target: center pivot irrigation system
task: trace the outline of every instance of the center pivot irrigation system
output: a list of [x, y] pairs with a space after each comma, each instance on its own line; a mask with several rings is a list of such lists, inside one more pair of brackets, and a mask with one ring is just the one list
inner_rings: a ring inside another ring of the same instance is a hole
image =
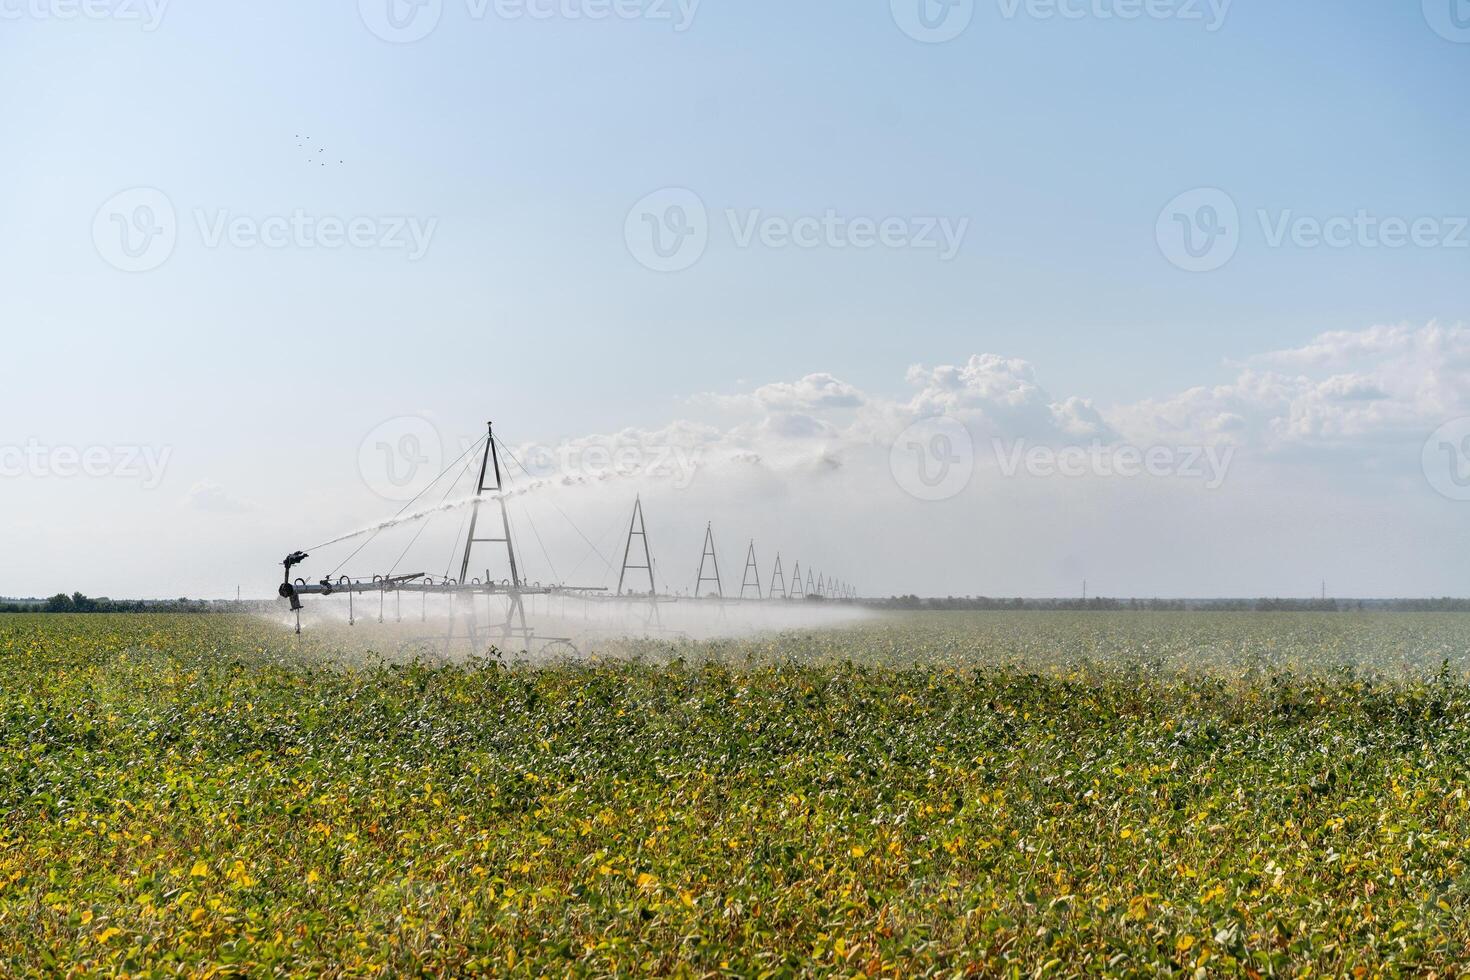
[[[727, 596], [719, 568], [712, 525], [707, 523], [693, 593], [677, 594], [656, 588], [655, 568], [640, 497], [635, 497], [615, 593], [604, 586], [577, 586], [526, 581], [518, 558], [507, 501], [508, 478], [502, 469], [502, 453], [525, 472], [526, 468], [496, 435], [490, 422], [485, 434], [410, 500], [393, 518], [381, 524], [329, 574], [314, 583], [291, 573], [310, 557], [308, 551], [293, 551], [283, 559], [284, 578], [277, 592], [295, 616], [295, 632], [301, 633], [302, 597], [347, 595], [349, 625], [357, 624], [356, 596], [378, 595], [377, 622], [383, 622], [388, 596], [395, 598], [395, 619], [402, 620], [402, 596], [420, 595], [420, 617], [426, 620], [428, 596], [448, 597], [450, 604], [448, 642], [453, 639], [457, 619], [465, 621], [466, 637], [475, 648], [480, 646], [476, 598], [505, 599], [505, 618], [489, 632], [498, 635], [502, 647], [518, 640], [529, 651], [534, 644], [571, 646], [571, 638], [538, 635], [527, 620], [527, 599], [539, 596], [571, 597], [586, 602], [647, 604], [647, 628], [661, 629], [659, 603], [787, 603], [798, 600], [857, 601], [860, 593], [849, 584], [807, 569], [804, 580], [800, 562], [793, 567], [789, 584], [778, 553], [764, 592], [753, 539], [749, 544], [739, 596]], [[479, 475], [474, 488], [462, 550], [456, 537], [459, 577], [436, 576], [423, 572], [393, 574], [424, 529], [422, 525], [389, 571], [364, 577], [338, 573], [386, 528], [411, 521], [426, 522], [434, 512], [444, 509], [451, 493], [472, 465], [479, 450]], [[503, 546], [509, 578], [494, 579], [486, 567], [483, 577], [470, 575], [480, 556], [476, 546]], [[447, 484], [440, 507], [418, 513], [408, 511], [460, 464], [461, 474]], [[648, 591], [636, 591], [630, 586], [647, 574]], [[575, 531], [596, 551], [596, 545], [563, 513]], [[498, 510], [499, 520], [481, 509], [492, 502]], [[460, 616], [459, 601], [465, 602], [465, 614]]]

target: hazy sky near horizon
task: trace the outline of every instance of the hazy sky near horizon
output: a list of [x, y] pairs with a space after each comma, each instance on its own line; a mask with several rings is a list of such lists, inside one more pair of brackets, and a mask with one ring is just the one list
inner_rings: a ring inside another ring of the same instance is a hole
[[[716, 522], [724, 574], [736, 577], [752, 536], [766, 576], [776, 550], [878, 592], [1073, 594], [1209, 595], [1305, 594], [1394, 595], [1470, 593], [1470, 124], [1470, 3], [1460, 0], [1269, 3], [1262, 0], [816, 0], [402, 0], [224, 5], [171, 0], [0, 0], [0, 313], [6, 356], [0, 399], [0, 594], [268, 595], [282, 554], [386, 517], [495, 419], [507, 442], [534, 453], [538, 489], [520, 500], [535, 578], [616, 577], [607, 567], [634, 492], [643, 492], [669, 588], [690, 588], [705, 521]], [[447, 555], [461, 514], [449, 512], [423, 540]], [[589, 447], [638, 448], [619, 477]]]

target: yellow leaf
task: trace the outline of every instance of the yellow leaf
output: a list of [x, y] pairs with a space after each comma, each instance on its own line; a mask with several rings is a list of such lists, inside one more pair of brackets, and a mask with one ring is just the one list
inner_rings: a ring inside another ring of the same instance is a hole
[[190, 876], [198, 878], [208, 877], [210, 872], [208, 865], [203, 860], [196, 860], [190, 871]]
[[99, 933], [96, 940], [100, 944], [105, 943], [122, 931], [116, 927], [109, 927]]
[[864, 848], [860, 846], [853, 846], [850, 852], [852, 857], [856, 858], [860, 858], [864, 857], [866, 852]]
[[1195, 939], [1191, 934], [1186, 934], [1179, 937], [1176, 943], [1176, 950], [1180, 952], [1184, 952], [1190, 949], [1194, 945]]

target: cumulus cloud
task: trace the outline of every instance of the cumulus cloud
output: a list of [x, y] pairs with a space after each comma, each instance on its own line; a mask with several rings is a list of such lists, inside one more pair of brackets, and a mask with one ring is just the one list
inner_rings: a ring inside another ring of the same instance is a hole
[[763, 432], [772, 436], [785, 439], [829, 439], [838, 437], [839, 429], [831, 423], [805, 413], [783, 412], [769, 416], [760, 423]]
[[1028, 361], [991, 354], [972, 355], [965, 364], [933, 367], [913, 366], [906, 372], [909, 383], [919, 389], [906, 406], [913, 418], [944, 414], [971, 423], [993, 434], [1014, 438], [1051, 439], [1057, 437], [1108, 438], [1114, 433], [1090, 401], [1076, 396], [1058, 402], [1039, 384], [1034, 367]]
[[862, 406], [867, 399], [863, 392], [829, 373], [819, 372], [807, 375], [793, 382], [778, 381], [760, 386], [748, 393], [732, 395], [705, 395], [702, 400], [708, 403], [736, 410], [759, 410], [782, 413], [801, 413], [821, 410], [854, 409]]
[[[1404, 325], [1392, 326], [1374, 326], [1366, 329], [1323, 332], [1304, 346], [1267, 352], [1252, 359], [1257, 363], [1283, 368], [1298, 369], [1327, 368], [1348, 363], [1355, 359], [1366, 357], [1379, 357], [1401, 353], [1414, 345], [1416, 332]], [[1436, 329], [1432, 324], [1427, 330], [1432, 331]]]
[[897, 435], [919, 420], [941, 415], [962, 422], [979, 441], [995, 439], [1055, 445], [1218, 446], [1270, 456], [1322, 450], [1373, 452], [1413, 445], [1449, 418], [1470, 413], [1470, 330], [1430, 324], [1422, 327], [1382, 326], [1323, 333], [1300, 347], [1265, 352], [1236, 367], [1232, 381], [1186, 388], [1170, 396], [1101, 407], [1082, 394], [1056, 394], [1047, 388], [1037, 367], [1024, 359], [980, 352], [957, 364], [911, 365], [903, 375], [908, 387], [888, 396], [867, 393], [829, 372], [812, 373], [796, 380], [767, 382], [744, 393], [704, 397], [698, 404], [719, 410], [719, 424], [682, 419], [657, 430], [627, 430], [571, 443], [679, 447], [704, 471], [738, 463], [740, 469], [820, 476], [838, 471], [856, 454], [886, 452]]
[[1416, 329], [1400, 326], [1323, 333], [1301, 347], [1263, 353], [1251, 360], [1232, 382], [1217, 386], [1192, 388], [1169, 398], [1120, 406], [1110, 416], [1119, 429], [1134, 438], [1208, 442], [1219, 439], [1272, 452], [1284, 452], [1296, 448], [1375, 449], [1392, 441], [1421, 439], [1449, 419], [1470, 413], [1470, 330], [1430, 325]]

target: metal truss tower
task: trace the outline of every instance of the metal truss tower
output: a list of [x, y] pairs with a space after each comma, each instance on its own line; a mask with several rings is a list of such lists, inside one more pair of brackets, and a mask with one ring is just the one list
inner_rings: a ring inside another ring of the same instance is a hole
[[768, 597], [775, 598], [777, 594], [779, 582], [779, 594], [782, 599], [788, 599], [789, 597], [782, 567], [781, 556], [777, 553], [768, 593]]
[[[519, 633], [523, 638], [529, 638], [530, 633], [521, 592], [522, 586], [503, 490], [503, 480], [492, 422], [488, 422], [484, 453], [474, 496], [461, 565], [459, 584], [469, 584], [471, 560], [475, 544], [504, 544], [512, 588], [507, 592], [508, 602], [505, 621], [501, 631], [507, 643], [512, 634]], [[501, 516], [502, 537], [476, 538], [483, 497], [488, 492], [492, 492]], [[467, 626], [472, 643], [479, 644], [475, 623], [474, 599], [472, 595], [469, 600], [470, 612]], [[452, 636], [455, 601], [452, 595], [450, 631]], [[487, 566], [484, 581], [489, 583], [493, 578]], [[493, 477], [493, 484], [487, 484], [487, 477]]]
[[748, 590], [752, 585], [752, 577], [756, 599], [762, 599], [762, 594], [755, 554], [753, 538], [749, 544], [746, 563], [741, 585], [740, 598], [744, 599]]
[[[715, 583], [718, 596], [723, 599], [723, 592], [713, 538], [711, 525], [707, 524], [705, 539], [694, 594], [696, 598], [701, 597], [701, 588], [706, 581], [711, 581]], [[710, 576], [705, 576], [705, 567], [707, 561], [711, 563], [714, 573]]]
[[[647, 572], [649, 585], [648, 595], [653, 595], [657, 592], [654, 580], [653, 563], [647, 537], [640, 496], [635, 497], [635, 504], [625, 547], [625, 553], [620, 574], [617, 592], [619, 596], [623, 595], [626, 575], [630, 570]], [[639, 539], [643, 552], [643, 564], [630, 564], [631, 550], [635, 536]]]
[[[505, 501], [502, 493], [502, 478], [492, 423], [487, 423], [486, 447], [473, 501], [461, 566], [460, 583], [466, 583], [469, 579], [471, 557], [475, 544], [504, 544], [513, 587], [519, 589], [521, 584]], [[488, 491], [493, 491], [500, 512], [503, 537], [477, 538], [476, 533], [484, 494]], [[494, 479], [494, 484], [486, 484], [486, 478], [492, 474]], [[487, 567], [485, 580], [492, 578]]]

